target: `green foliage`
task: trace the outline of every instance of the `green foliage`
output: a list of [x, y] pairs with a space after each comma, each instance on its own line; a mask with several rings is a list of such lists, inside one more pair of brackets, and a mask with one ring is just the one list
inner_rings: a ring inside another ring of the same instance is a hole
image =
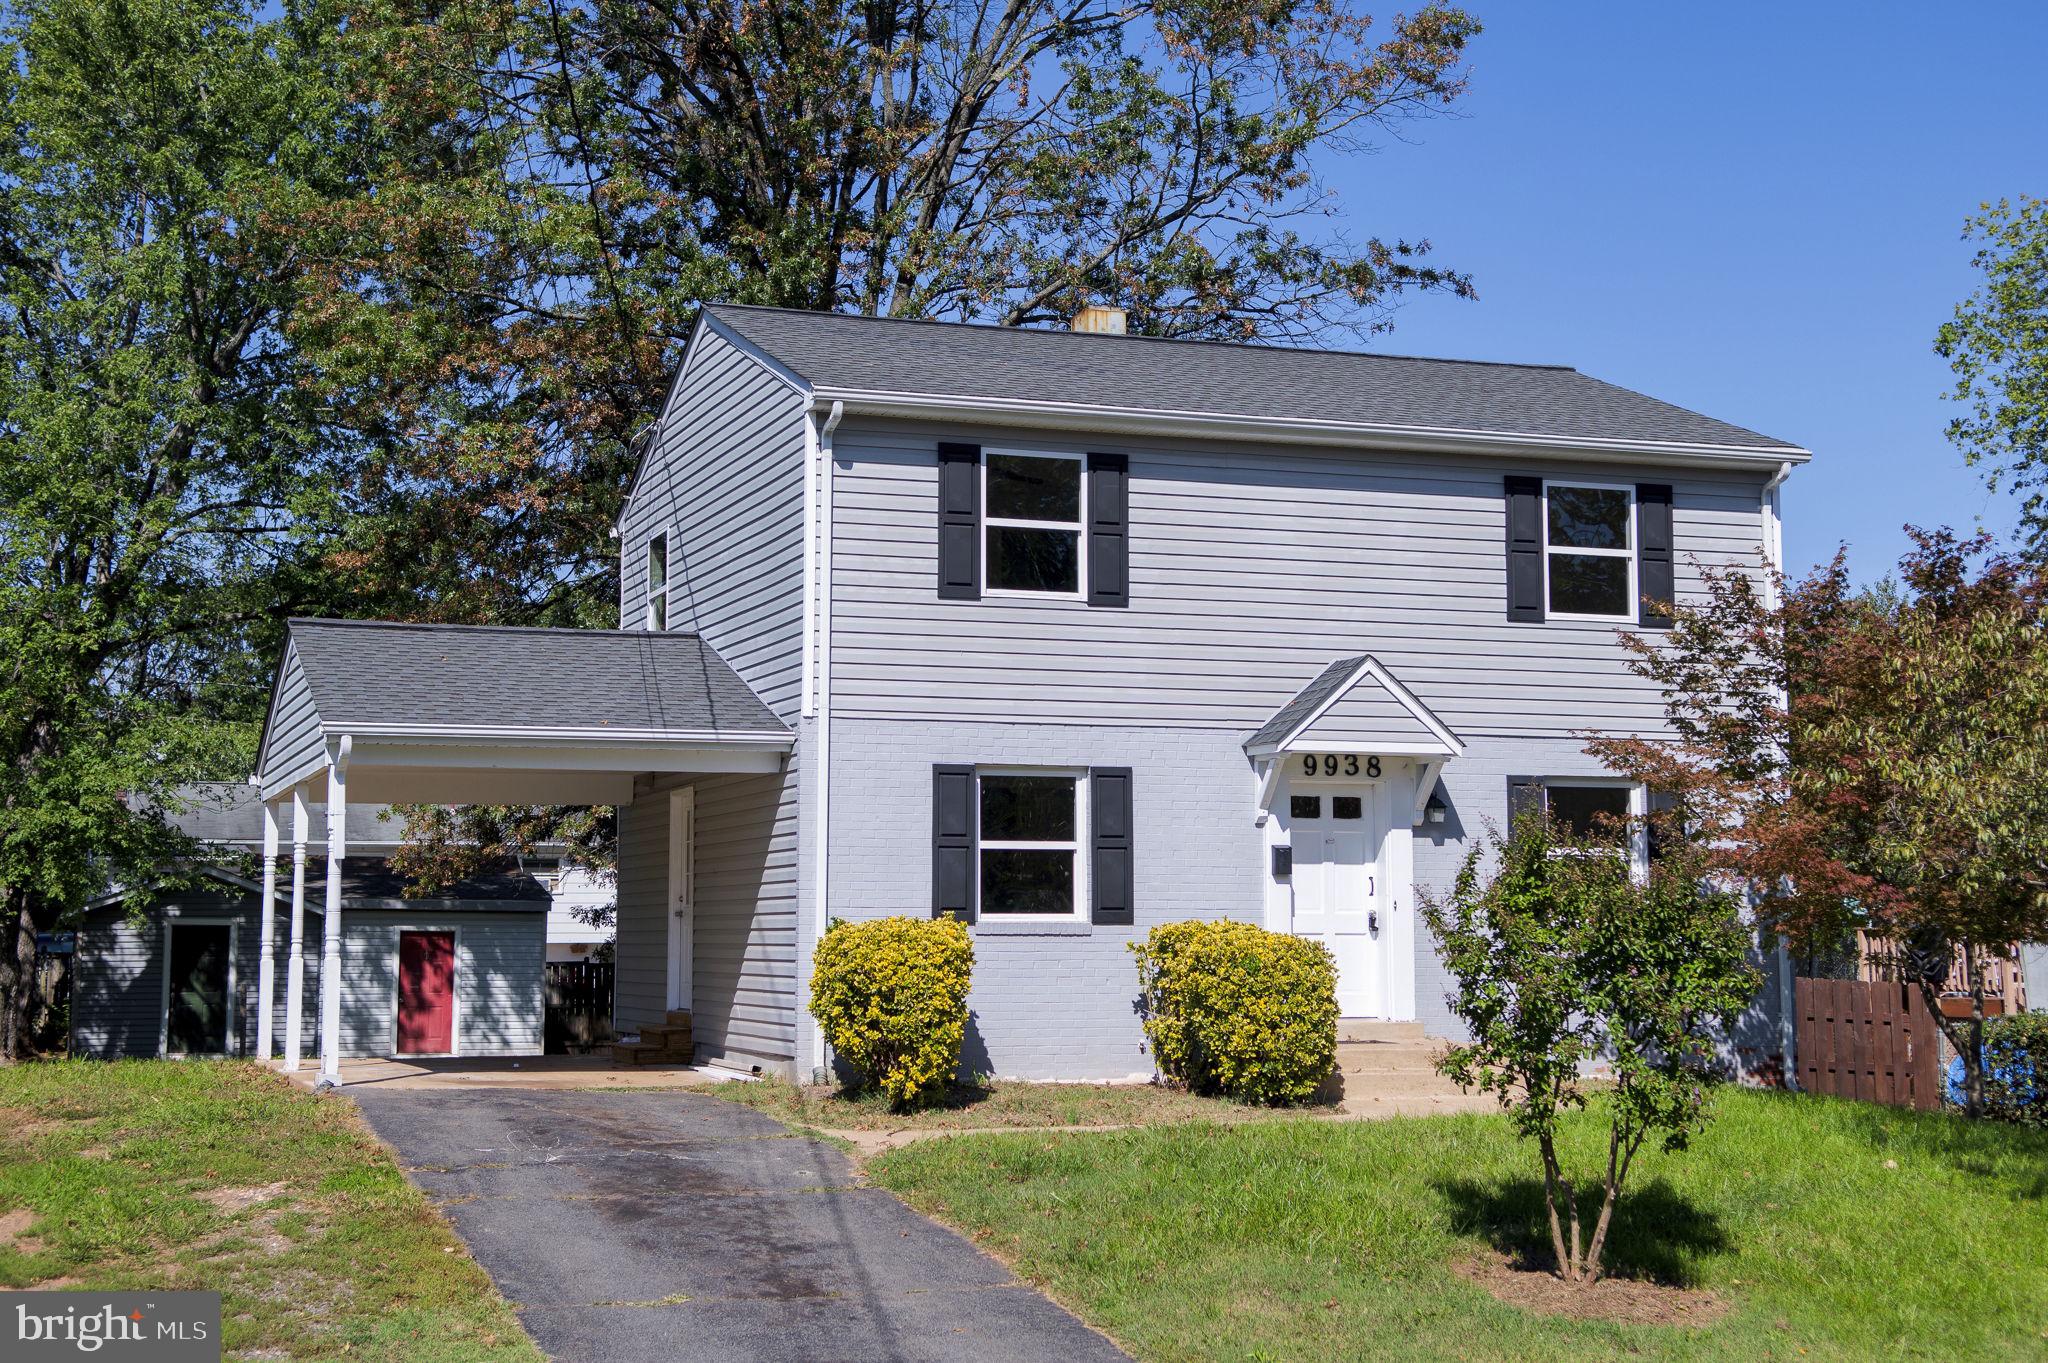
[[1983, 1115], [2000, 1120], [2048, 1128], [2048, 1012], [2031, 1012], [1993, 1018], [1985, 1027]]
[[[1439, 1068], [1462, 1086], [1497, 1094], [1520, 1135], [1539, 1143], [1550, 1233], [1560, 1275], [1573, 1282], [1598, 1279], [1609, 1225], [1634, 1157], [1646, 1138], [1659, 1134], [1665, 1151], [1681, 1150], [1706, 1121], [1708, 1093], [1721, 1076], [1709, 1028], [1728, 1024], [1755, 993], [1760, 978], [1747, 962], [1750, 940], [1729, 897], [1707, 890], [1702, 858], [1682, 844], [1655, 860], [1640, 880], [1613, 839], [1576, 842], [1537, 814], [1474, 846], [1447, 896], [1422, 895], [1422, 912], [1458, 989], [1448, 1002], [1473, 1039], [1448, 1051]], [[1579, 1199], [1557, 1152], [1560, 1116], [1589, 1102], [1583, 1070], [1603, 1061], [1613, 1075], [1604, 1105], [1610, 1129], [1602, 1205], [1589, 1239], [1581, 1235]]]
[[353, 445], [318, 394], [324, 378], [286, 334], [303, 297], [297, 256], [278, 225], [314, 204], [347, 195], [378, 167], [378, 143], [348, 110], [332, 56], [341, 13], [314, 0], [263, 20], [242, 0], [31, 0], [0, 15], [0, 530], [0, 1001], [0, 1057], [17, 1052], [30, 989], [32, 940], [110, 882], [136, 884], [185, 845], [155, 813], [170, 785], [193, 777], [244, 775], [281, 616], [319, 601], [314, 558], [337, 518]]
[[1234, 920], [1176, 922], [1153, 927], [1145, 941], [1129, 944], [1138, 966], [1144, 1029], [1161, 1073], [1198, 1094], [1220, 1094], [1243, 1102], [1266, 1105], [1300, 1104], [1313, 1097], [1332, 1072], [1335, 1056], [1337, 1010], [1335, 963], [1324, 945]]
[[921, 1107], [939, 1099], [957, 1073], [966, 1024], [973, 951], [966, 927], [955, 920], [895, 917], [855, 922], [834, 920], [816, 950], [810, 1006], [835, 1054], [860, 1073], [865, 1087], [881, 1092], [897, 1108]]
[[1948, 396], [1967, 410], [1950, 422], [1946, 432], [1970, 464], [1983, 466], [1994, 491], [2003, 483], [2022, 496], [2022, 517], [2036, 554], [2048, 553], [2048, 201], [2023, 196], [2016, 204], [2002, 199], [1965, 224], [1965, 239], [1979, 243], [1971, 264], [1983, 274], [1983, 283], [1939, 330], [1935, 350], [1949, 362], [1957, 380]]

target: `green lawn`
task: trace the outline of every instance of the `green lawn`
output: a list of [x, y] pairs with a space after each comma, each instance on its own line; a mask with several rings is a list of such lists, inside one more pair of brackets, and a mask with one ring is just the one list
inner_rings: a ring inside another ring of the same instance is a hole
[[[1719, 1099], [1719, 1121], [1684, 1154], [1645, 1153], [1616, 1221], [1615, 1258], [1627, 1274], [1715, 1292], [1729, 1307], [1721, 1320], [1698, 1329], [1537, 1316], [1504, 1304], [1455, 1275], [1451, 1265], [1485, 1250], [1522, 1251], [1542, 1241], [1534, 1155], [1497, 1116], [1173, 1126], [1137, 1131], [1059, 1135], [989, 1134], [913, 1144], [869, 1164], [871, 1178], [965, 1230], [1148, 1363], [1184, 1360], [1574, 1359], [1640, 1356], [1711, 1359], [2048, 1359], [2048, 1134], [1828, 1100], [1736, 1091]], [[1580, 1160], [1591, 1168], [1598, 1133], [1584, 1120], [1571, 1133]]]
[[0, 1286], [220, 1290], [224, 1295], [224, 1344], [229, 1356], [367, 1359], [421, 1363], [537, 1363], [540, 1357], [489, 1280], [341, 1098], [315, 1098], [258, 1066], [236, 1062], [49, 1062], [0, 1068], [0, 1227]]

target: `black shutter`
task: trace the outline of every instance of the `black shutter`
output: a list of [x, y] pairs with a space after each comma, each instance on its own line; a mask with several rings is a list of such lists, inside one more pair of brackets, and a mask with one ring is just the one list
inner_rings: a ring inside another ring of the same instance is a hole
[[1087, 463], [1088, 537], [1088, 599], [1090, 605], [1120, 607], [1129, 605], [1128, 557], [1128, 457], [1121, 454], [1089, 454]]
[[1542, 780], [1538, 777], [1509, 775], [1507, 779], [1507, 807], [1509, 831], [1513, 831], [1514, 825], [1526, 814], [1540, 812], [1544, 807]]
[[934, 765], [933, 770], [933, 916], [972, 922], [975, 916], [975, 880], [974, 871], [976, 836], [975, 768], [964, 765]]
[[1506, 536], [1507, 619], [1519, 622], [1542, 622], [1545, 617], [1543, 583], [1542, 479], [1511, 474], [1505, 478]]
[[[1674, 622], [1666, 607], [1675, 597], [1674, 551], [1671, 484], [1639, 484], [1636, 489], [1637, 503], [1639, 624], [1652, 628], [1669, 628]], [[1653, 608], [1651, 602], [1664, 603]]]
[[1653, 860], [1661, 857], [1680, 830], [1670, 826], [1670, 820], [1679, 807], [1678, 797], [1674, 793], [1651, 790], [1647, 792], [1646, 806], [1648, 814], [1647, 847], [1648, 856]]
[[1099, 925], [1132, 925], [1134, 921], [1134, 886], [1132, 772], [1130, 768], [1093, 768], [1091, 774], [1092, 861], [1091, 866], [1092, 922]]
[[943, 599], [978, 599], [981, 593], [980, 556], [980, 446], [943, 442], [938, 445], [939, 481], [938, 562], [938, 596]]

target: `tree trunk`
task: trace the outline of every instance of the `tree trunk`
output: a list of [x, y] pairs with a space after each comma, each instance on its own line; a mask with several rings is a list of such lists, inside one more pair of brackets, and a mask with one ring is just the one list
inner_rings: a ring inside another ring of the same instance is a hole
[[1964, 945], [1966, 977], [1970, 985], [1971, 1015], [1967, 1032], [1967, 1044], [1964, 1048], [1966, 1110], [1971, 1117], [1981, 1116], [1984, 1103], [1984, 1062], [1983, 1055], [1985, 994], [1983, 963], [1973, 942], [1966, 939]]
[[32, 1043], [36, 984], [36, 944], [37, 928], [29, 895], [19, 887], [8, 890], [4, 900], [5, 921], [0, 927], [0, 1064], [27, 1058]]
[[1552, 1135], [1546, 1132], [1539, 1136], [1539, 1145], [1543, 1164], [1545, 1197], [1548, 1226], [1560, 1278], [1568, 1282], [1574, 1281], [1575, 1265], [1564, 1234], [1559, 1212], [1561, 1198], [1570, 1209], [1569, 1214], [1574, 1223], [1573, 1241], [1576, 1241], [1576, 1211], [1573, 1191], [1568, 1181], [1563, 1178], [1556, 1156]]

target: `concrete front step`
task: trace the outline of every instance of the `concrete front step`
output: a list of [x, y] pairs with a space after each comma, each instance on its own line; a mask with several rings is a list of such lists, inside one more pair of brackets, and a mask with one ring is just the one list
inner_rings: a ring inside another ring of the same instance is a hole
[[1423, 1024], [1416, 1022], [1393, 1022], [1361, 1018], [1340, 1018], [1337, 1025], [1337, 1039], [1340, 1044], [1353, 1042], [1418, 1043], [1426, 1040]]
[[611, 1048], [614, 1064], [633, 1066], [655, 1064], [674, 1065], [691, 1063], [693, 1057], [686, 1054], [680, 1055], [663, 1046], [640, 1043], [614, 1043]]
[[640, 1028], [640, 1043], [664, 1047], [673, 1051], [690, 1052], [693, 1045], [692, 1027], [687, 1022], [680, 1026], [670, 1025]]

